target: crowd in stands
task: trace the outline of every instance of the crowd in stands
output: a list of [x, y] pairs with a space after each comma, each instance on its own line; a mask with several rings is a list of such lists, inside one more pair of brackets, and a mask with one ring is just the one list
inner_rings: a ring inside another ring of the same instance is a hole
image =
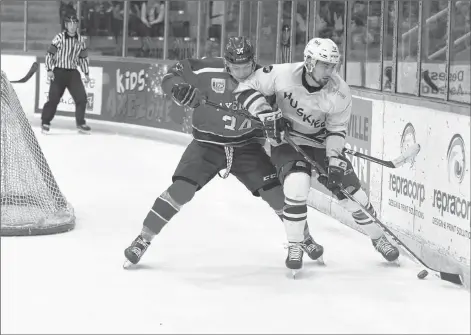
[[[124, 10], [124, 1], [81, 1], [80, 11], [81, 29], [81, 33], [86, 36], [95, 37], [113, 37], [117, 46], [123, 34]], [[165, 1], [151, 0], [146, 1], [130, 1], [129, 7], [128, 36], [132, 38], [137, 36], [140, 41], [139, 53], [135, 56], [152, 56], [150, 53], [152, 49], [152, 39], [157, 38], [163, 39], [164, 33], [164, 21]], [[77, 13], [77, 1], [71, 0], [60, 0], [60, 10], [61, 24], [65, 14], [72, 11]], [[178, 2], [172, 2], [171, 9], [178, 8]]]
[[[128, 37], [134, 42], [135, 56], [162, 58], [164, 26], [165, 1], [148, 0], [146, 1], [130, 1], [129, 8]], [[350, 57], [367, 61], [378, 61], [380, 56], [381, 14], [382, 1], [357, 1], [348, 3], [351, 7], [347, 47]], [[80, 2], [81, 34], [93, 37], [107, 36], [113, 38], [118, 49], [123, 32], [124, 1], [89, 0]], [[395, 16], [399, 14], [399, 58], [406, 60], [413, 59], [417, 54], [417, 35], [406, 33], [418, 25], [418, 1], [399, 1], [399, 13], [395, 12], [394, 1], [388, 1], [385, 6], [386, 31], [383, 37], [385, 57], [391, 57], [393, 50], [386, 45], [392, 45], [393, 33], [393, 23]], [[171, 39], [168, 58], [175, 59], [183, 56], [194, 57], [196, 37], [191, 27], [196, 25], [197, 10], [188, 8], [188, 1], [170, 1], [169, 16], [171, 20], [169, 35]], [[315, 21], [316, 36], [332, 38], [343, 50], [345, 28], [345, 12], [348, 10], [344, 1], [318, 1]], [[290, 31], [291, 1], [285, 1], [283, 9], [283, 33], [282, 44], [287, 48], [295, 48], [296, 59], [303, 53], [298, 51], [305, 45], [306, 29], [311, 29], [306, 21], [306, 1], [297, 1], [297, 7], [295, 43], [289, 43]], [[221, 32], [221, 25], [217, 18], [221, 13], [212, 9], [212, 5], [222, 1], [209, 1], [209, 19], [206, 23], [205, 38], [206, 57], [211, 53], [218, 53], [220, 49], [219, 41]], [[431, 53], [446, 45], [447, 15], [439, 15], [432, 24], [427, 25], [424, 31], [428, 34], [427, 47], [434, 48]], [[470, 2], [458, 1], [456, 5], [455, 21], [460, 23], [453, 25], [453, 31], [458, 37], [470, 31]], [[229, 28], [238, 25], [239, 2], [234, 1], [225, 7], [227, 20], [226, 33], [238, 30]], [[428, 6], [424, 5], [424, 17], [428, 18], [446, 9], [447, 1], [429, 1]], [[77, 10], [77, 0], [58, 0], [60, 4], [61, 19], [67, 11]], [[271, 13], [263, 21], [264, 28], [272, 36], [277, 27], [276, 16]], [[459, 48], [469, 50], [469, 37]]]
[[[81, 30], [82, 34], [90, 36], [119, 36], [123, 28], [124, 8], [124, 1], [81, 1]], [[165, 1], [150, 0], [152, 1], [131, 1], [129, 11], [129, 24], [128, 28], [131, 36], [163, 36], [163, 28]], [[60, 11], [61, 21], [66, 13], [77, 10], [77, 2], [73, 0], [60, 0]]]

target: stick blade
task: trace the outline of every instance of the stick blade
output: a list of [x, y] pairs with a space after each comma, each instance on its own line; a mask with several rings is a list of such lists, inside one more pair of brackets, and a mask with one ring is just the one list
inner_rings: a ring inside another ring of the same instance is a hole
[[34, 62], [31, 67], [27, 74], [21, 79], [16, 81], [11, 81], [11, 83], [24, 83], [26, 82], [35, 74], [39, 67], [39, 64], [36, 62]]
[[396, 168], [401, 166], [410, 161], [417, 156], [421, 149], [420, 144], [416, 143], [407, 148], [401, 155], [392, 161], [393, 164]]

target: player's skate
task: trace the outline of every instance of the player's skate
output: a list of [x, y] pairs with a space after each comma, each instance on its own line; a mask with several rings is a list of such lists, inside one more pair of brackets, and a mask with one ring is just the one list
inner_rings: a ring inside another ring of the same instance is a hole
[[89, 134], [91, 133], [91, 129], [88, 125], [84, 124], [82, 125], [77, 125], [77, 130], [78, 128], [79, 133], [85, 134]]
[[42, 124], [41, 127], [41, 132], [44, 134], [48, 134], [50, 131], [50, 125], [46, 124]]
[[132, 265], [134, 265], [138, 263], [150, 244], [150, 242], [145, 241], [141, 236], [140, 234], [132, 243], [129, 247], [125, 249], [124, 253], [126, 258], [126, 260], [123, 266], [126, 269], [130, 267]]
[[324, 264], [323, 256], [324, 250], [323, 246], [314, 241], [314, 240], [311, 235], [308, 235], [302, 243], [303, 250], [305, 251], [312, 260], [317, 260], [320, 264]]
[[380, 238], [372, 240], [373, 245], [378, 252], [389, 262], [393, 262], [397, 260], [399, 256], [399, 251], [397, 247], [390, 243], [385, 235], [382, 235]]
[[303, 248], [301, 243], [291, 243], [291, 241], [288, 245], [288, 254], [285, 263], [288, 269], [291, 269], [292, 271], [293, 278], [295, 278], [298, 271], [302, 268], [303, 264]]

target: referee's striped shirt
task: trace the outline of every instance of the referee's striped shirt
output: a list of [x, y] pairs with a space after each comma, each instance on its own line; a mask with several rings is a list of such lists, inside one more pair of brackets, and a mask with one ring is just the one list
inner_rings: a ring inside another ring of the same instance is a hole
[[48, 49], [45, 60], [47, 71], [51, 71], [55, 68], [70, 69], [75, 69], [79, 66], [84, 74], [89, 75], [89, 63], [88, 52], [84, 37], [77, 33], [73, 36], [70, 36], [65, 30], [55, 36], [51, 44]]

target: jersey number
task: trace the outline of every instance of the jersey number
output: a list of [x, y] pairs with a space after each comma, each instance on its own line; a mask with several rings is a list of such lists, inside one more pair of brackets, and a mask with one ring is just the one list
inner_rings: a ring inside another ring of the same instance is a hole
[[236, 130], [242, 130], [246, 129], [251, 128], [251, 120], [247, 119], [243, 120], [240, 126], [237, 125], [237, 118], [233, 116], [227, 115], [222, 116], [222, 120], [226, 122], [224, 128], [227, 129], [235, 131]]

